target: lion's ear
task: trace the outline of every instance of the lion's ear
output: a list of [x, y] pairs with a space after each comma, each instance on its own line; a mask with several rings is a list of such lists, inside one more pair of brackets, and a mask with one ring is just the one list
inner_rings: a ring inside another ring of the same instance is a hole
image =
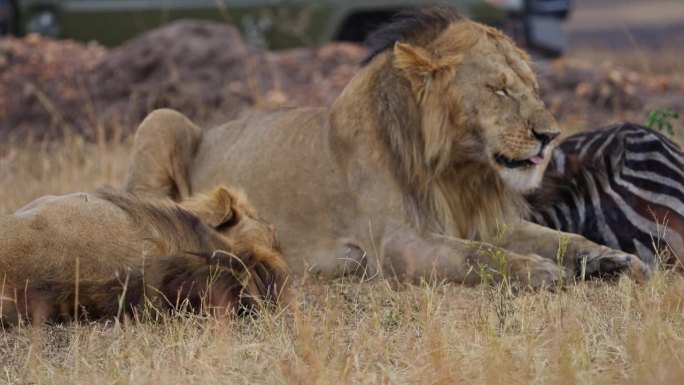
[[395, 59], [394, 64], [396, 68], [403, 70], [409, 71], [421, 76], [429, 75], [434, 69], [435, 60], [431, 57], [430, 53], [420, 47], [413, 46], [409, 44], [398, 42], [396, 42], [394, 46], [394, 55]]
[[454, 70], [456, 66], [462, 62], [462, 55], [451, 55], [444, 57], [436, 57], [425, 49], [405, 43], [396, 42], [394, 46], [394, 66], [399, 69], [404, 71], [408, 79], [415, 87], [425, 83], [430, 78], [434, 78], [445, 72], [450, 72]]
[[451, 141], [444, 139], [450, 137], [450, 129], [448, 123], [450, 113], [455, 113], [453, 107], [445, 104], [445, 90], [452, 84], [451, 79], [457, 67], [463, 61], [463, 56], [459, 54], [453, 54], [442, 57], [436, 56], [422, 48], [398, 42], [394, 45], [395, 67], [401, 70], [410, 83], [417, 101], [423, 109], [421, 126], [423, 131], [424, 147], [424, 160], [426, 165], [438, 171], [443, 170], [447, 165], [451, 153], [450, 149]]
[[210, 194], [215, 203], [215, 207], [214, 216], [209, 224], [217, 229], [221, 229], [234, 226], [238, 219], [237, 214], [234, 208], [234, 197], [231, 191], [227, 188], [223, 186], [217, 186]]
[[199, 194], [181, 203], [183, 207], [197, 216], [204, 222], [210, 226], [218, 229], [234, 225], [238, 218], [233, 206], [235, 199], [234, 195], [228, 187], [218, 186], [207, 194]]

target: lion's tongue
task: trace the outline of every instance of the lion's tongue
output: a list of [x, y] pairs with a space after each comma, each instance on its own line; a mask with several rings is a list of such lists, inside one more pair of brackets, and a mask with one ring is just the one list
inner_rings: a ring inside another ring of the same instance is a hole
[[541, 164], [543, 162], [543, 158], [539, 156], [534, 156], [530, 158], [529, 157], [529, 161], [536, 165]]

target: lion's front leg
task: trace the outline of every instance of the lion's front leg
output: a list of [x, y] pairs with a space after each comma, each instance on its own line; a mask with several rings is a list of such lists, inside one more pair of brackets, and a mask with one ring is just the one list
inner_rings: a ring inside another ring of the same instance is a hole
[[513, 226], [505, 236], [503, 245], [509, 249], [521, 253], [535, 253], [557, 262], [561, 237], [567, 237], [567, 244], [563, 259], [564, 264], [569, 273], [579, 276], [611, 275], [617, 273], [624, 273], [637, 279], [646, 278], [650, 275], [650, 267], [634, 255], [597, 244], [577, 234], [567, 233], [562, 232], [525, 221], [521, 222]]
[[553, 261], [532, 253], [518, 253], [496, 247], [490, 244], [465, 240], [432, 234], [422, 234], [408, 229], [404, 231], [394, 231], [382, 244], [383, 270], [400, 278], [411, 281], [428, 280], [445, 280], [472, 285], [481, 283], [483, 279], [482, 272], [486, 273], [494, 279], [499, 280], [505, 275], [518, 282], [523, 286], [536, 288], [552, 286], [559, 280], [559, 270]]

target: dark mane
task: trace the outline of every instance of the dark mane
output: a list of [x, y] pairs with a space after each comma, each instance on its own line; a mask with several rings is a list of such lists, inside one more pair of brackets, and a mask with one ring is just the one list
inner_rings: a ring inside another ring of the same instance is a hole
[[194, 214], [174, 203], [155, 201], [120, 192], [110, 189], [100, 189], [96, 191], [97, 196], [108, 201], [117, 206], [129, 215], [134, 225], [139, 227], [144, 232], [146, 237], [149, 237], [172, 249], [166, 252], [183, 251], [198, 251], [224, 249], [228, 249], [228, 244], [218, 237], [214, 230], [203, 222]]
[[454, 22], [463, 18], [455, 8], [444, 5], [432, 5], [434, 6], [413, 7], [399, 12], [393, 16], [392, 21], [380, 27], [372, 33], [366, 41], [369, 52], [361, 64], [364, 65], [368, 63], [376, 56], [380, 53], [393, 46], [396, 41], [410, 41], [416, 44], [421, 45], [435, 38], [446, 28]]
[[[250, 242], [249, 228], [241, 230], [235, 229], [231, 230], [238, 239], [233, 243], [192, 212], [174, 202], [141, 197], [107, 188], [97, 190], [96, 196], [112, 203], [124, 211], [147, 239], [160, 246], [160, 254], [148, 260], [147, 270], [159, 275], [156, 288], [167, 298], [187, 297], [194, 308], [200, 307], [203, 290], [210, 281], [216, 293], [230, 294], [228, 302], [218, 304], [224, 306], [236, 301], [233, 305], [238, 308], [238, 314], [261, 303], [269, 305], [275, 304], [286, 282], [287, 268], [279, 252], [257, 238], [252, 237]], [[122, 285], [118, 276], [112, 280], [92, 283], [92, 292], [110, 292]], [[134, 291], [146, 284], [142, 280], [148, 274], [133, 269], [130, 284]], [[116, 307], [98, 311], [105, 315], [116, 314]], [[141, 303], [136, 297], [131, 297], [131, 306]], [[221, 275], [210, 267], [223, 271]], [[112, 306], [118, 306], [118, 300], [116, 300]], [[106, 298], [119, 298], [115, 295]], [[259, 230], [250, 230], [258, 234]], [[144, 293], [144, 289], [137, 291]]]

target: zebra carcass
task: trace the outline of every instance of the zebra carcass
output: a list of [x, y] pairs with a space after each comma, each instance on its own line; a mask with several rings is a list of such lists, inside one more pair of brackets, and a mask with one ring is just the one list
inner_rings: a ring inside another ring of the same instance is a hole
[[657, 255], [663, 256], [666, 263], [682, 262], [684, 257], [684, 154], [679, 146], [660, 133], [637, 124], [625, 123], [573, 135], [563, 140], [554, 151], [540, 188], [527, 196], [531, 211], [531, 220], [545, 226], [568, 232], [578, 233], [595, 242], [636, 254], [644, 261], [654, 263]]

